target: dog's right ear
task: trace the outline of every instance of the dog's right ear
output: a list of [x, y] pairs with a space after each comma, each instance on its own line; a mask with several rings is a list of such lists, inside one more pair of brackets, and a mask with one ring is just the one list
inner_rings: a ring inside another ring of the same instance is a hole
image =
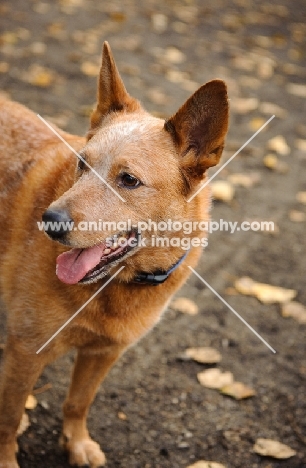
[[226, 84], [221, 80], [212, 80], [199, 88], [185, 103], [165, 124], [165, 129], [172, 137], [177, 148], [180, 159], [180, 167], [183, 174], [190, 187], [201, 180], [207, 169], [218, 163], [224, 146], [224, 142], [228, 127], [228, 116], [229, 110]]
[[129, 95], [120, 76], [119, 72], [116, 65], [108, 42], [104, 42], [103, 47], [102, 62], [98, 84], [98, 93], [97, 106], [91, 117], [91, 128], [88, 134], [88, 139], [91, 138], [106, 116], [113, 112], [134, 112], [141, 109], [140, 103]]

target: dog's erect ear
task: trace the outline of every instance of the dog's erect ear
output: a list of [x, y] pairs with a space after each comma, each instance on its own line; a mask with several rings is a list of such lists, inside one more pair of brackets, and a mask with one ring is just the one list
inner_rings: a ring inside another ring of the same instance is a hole
[[109, 44], [104, 42], [103, 47], [102, 62], [98, 84], [98, 99], [97, 106], [91, 117], [91, 130], [96, 129], [101, 123], [105, 116], [113, 112], [125, 111], [126, 112], [133, 112], [139, 110], [141, 107], [138, 101], [130, 96], [126, 90], [114, 60]]
[[166, 121], [164, 129], [170, 133], [178, 149], [181, 168], [190, 184], [193, 179], [201, 179], [204, 173], [209, 167], [214, 166], [218, 163], [221, 156], [228, 127], [228, 102], [226, 86], [222, 80], [213, 80], [200, 87], [185, 103], [176, 114]]

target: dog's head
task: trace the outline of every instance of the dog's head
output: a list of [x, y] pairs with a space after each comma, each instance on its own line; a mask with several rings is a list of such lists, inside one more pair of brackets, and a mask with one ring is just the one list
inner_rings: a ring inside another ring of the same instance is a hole
[[[53, 202], [43, 216], [44, 221], [73, 222], [73, 229], [60, 228], [47, 234], [73, 249], [58, 257], [58, 275], [61, 280], [69, 284], [94, 282], [109, 273], [112, 268], [122, 262], [125, 266], [124, 279], [131, 279], [137, 271], [153, 271], [158, 268], [167, 270], [184, 252], [178, 242], [171, 242], [171, 238], [181, 239], [187, 235], [185, 231], [173, 228], [169, 223], [197, 222], [207, 220], [209, 207], [209, 193], [206, 187], [189, 202], [191, 196], [204, 184], [207, 169], [219, 163], [228, 126], [228, 101], [225, 83], [220, 80], [213, 80], [200, 87], [167, 122], [152, 116], [143, 109], [138, 101], [127, 93], [114, 61], [109, 45], [105, 42], [98, 87], [98, 99], [97, 106], [91, 117], [91, 124], [86, 144], [80, 153], [74, 185], [57, 200]], [[170, 242], [163, 242], [163, 247], [154, 247], [157, 238], [169, 236]], [[139, 241], [139, 230], [146, 239]], [[195, 234], [189, 232], [187, 238]]]

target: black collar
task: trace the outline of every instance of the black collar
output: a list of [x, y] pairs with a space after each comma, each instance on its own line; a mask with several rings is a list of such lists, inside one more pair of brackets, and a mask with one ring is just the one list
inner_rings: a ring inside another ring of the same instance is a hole
[[132, 282], [135, 283], [143, 285], [149, 285], [156, 286], [165, 282], [173, 271], [183, 262], [187, 255], [189, 251], [187, 251], [170, 269], [166, 271], [162, 270], [157, 270], [153, 273], [139, 272], [134, 278]]

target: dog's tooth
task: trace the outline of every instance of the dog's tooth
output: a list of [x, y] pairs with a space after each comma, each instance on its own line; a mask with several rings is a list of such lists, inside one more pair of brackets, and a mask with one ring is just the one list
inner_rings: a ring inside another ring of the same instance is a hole
[[116, 240], [111, 247], [112, 250], [114, 250], [118, 248], [118, 244]]
[[110, 248], [106, 248], [104, 251], [104, 254], [107, 255], [111, 252], [111, 249]]

